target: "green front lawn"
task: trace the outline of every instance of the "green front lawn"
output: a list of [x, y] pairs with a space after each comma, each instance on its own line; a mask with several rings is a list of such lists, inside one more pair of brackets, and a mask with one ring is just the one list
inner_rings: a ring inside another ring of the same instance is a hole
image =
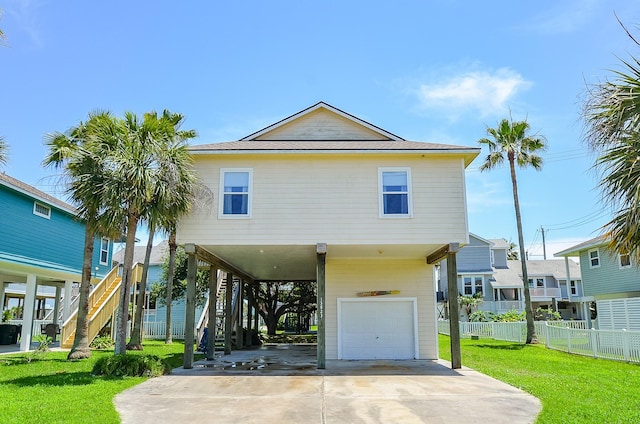
[[[119, 423], [120, 419], [113, 405], [115, 395], [145, 380], [145, 377], [108, 378], [91, 376], [92, 367], [97, 359], [105, 355], [113, 355], [112, 351], [93, 351], [91, 359], [71, 362], [66, 361], [67, 352], [47, 352], [30, 363], [26, 363], [24, 354], [0, 356], [0, 423]], [[175, 343], [166, 346], [163, 341], [145, 341], [143, 352], [134, 352], [130, 354], [153, 354], [162, 357], [174, 367], [182, 366], [183, 343]]]
[[[541, 400], [543, 408], [536, 423], [640, 423], [640, 366], [619, 362], [579, 356], [547, 349], [542, 345], [528, 345], [484, 339], [477, 340], [461, 339], [462, 364], [530, 393]], [[444, 359], [450, 360], [449, 336], [440, 335], [440, 356]]]

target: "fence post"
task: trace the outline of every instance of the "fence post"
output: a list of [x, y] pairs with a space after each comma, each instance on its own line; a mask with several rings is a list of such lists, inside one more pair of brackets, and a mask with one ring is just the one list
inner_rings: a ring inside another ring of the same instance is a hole
[[548, 350], [550, 347], [550, 337], [549, 332], [550, 334], [549, 324], [545, 321], [544, 325], [542, 328], [546, 329], [544, 330], [546, 334], [545, 337], [545, 345]]
[[593, 328], [592, 328], [590, 333], [590, 337], [594, 358], [598, 358], [598, 343], [597, 332], [598, 331]]
[[627, 329], [622, 329], [623, 347], [623, 354], [626, 362], [630, 362], [630, 357], [629, 338], [629, 334], [627, 333]]
[[571, 343], [571, 330], [566, 328], [564, 330], [566, 331], [567, 335], [567, 352], [570, 353], [571, 353], [572, 346]]

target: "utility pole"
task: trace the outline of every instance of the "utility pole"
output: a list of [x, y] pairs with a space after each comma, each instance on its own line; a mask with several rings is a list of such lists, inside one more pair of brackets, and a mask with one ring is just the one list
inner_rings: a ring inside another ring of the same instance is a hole
[[542, 241], [543, 247], [543, 257], [545, 261], [547, 259], [546, 252], [545, 234], [545, 231], [543, 227], [541, 226]]

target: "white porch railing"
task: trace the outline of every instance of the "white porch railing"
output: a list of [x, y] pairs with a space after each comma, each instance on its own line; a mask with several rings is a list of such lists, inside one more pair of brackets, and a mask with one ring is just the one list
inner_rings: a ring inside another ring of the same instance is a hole
[[[158, 321], [154, 322], [143, 322], [143, 339], [164, 339], [166, 331], [166, 326], [164, 321]], [[173, 321], [171, 326], [172, 338], [177, 339], [184, 339], [185, 335], [185, 325], [184, 321]]]
[[[547, 348], [597, 358], [630, 362], [640, 363], [640, 331], [586, 329], [586, 321], [539, 321], [535, 323], [539, 342], [544, 343]], [[460, 331], [461, 337], [468, 337], [472, 335], [514, 342], [524, 342], [526, 335], [526, 322], [509, 323], [487, 322], [482, 323], [466, 322], [460, 322]], [[438, 321], [438, 332], [449, 335], [449, 321]]]
[[561, 293], [561, 288], [546, 287], [541, 288], [529, 288], [531, 298], [537, 297], [554, 298], [554, 297], [559, 299], [562, 298]]
[[519, 312], [524, 311], [524, 301], [512, 300], [514, 301], [484, 301], [478, 305], [478, 309], [487, 312], [492, 312], [498, 314], [502, 314], [510, 311], [515, 310]]

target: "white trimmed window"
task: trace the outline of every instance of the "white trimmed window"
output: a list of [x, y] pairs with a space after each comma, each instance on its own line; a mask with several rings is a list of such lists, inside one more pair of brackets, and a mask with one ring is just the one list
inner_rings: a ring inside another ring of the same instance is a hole
[[593, 249], [588, 251], [588, 256], [589, 260], [590, 268], [596, 268], [600, 267], [599, 249]]
[[380, 217], [412, 217], [412, 211], [411, 178], [410, 168], [379, 168], [379, 211]]
[[619, 254], [618, 256], [619, 262], [619, 266], [621, 269], [630, 268], [631, 266], [631, 259], [629, 254], [627, 253], [623, 253], [625, 254]]
[[252, 186], [252, 169], [221, 169], [220, 182], [220, 192], [219, 217], [230, 218], [251, 218]]
[[543, 276], [542, 278], [529, 278], [528, 280], [530, 289], [531, 288], [544, 288], [544, 286], [545, 280]]
[[570, 290], [572, 295], [577, 295], [577, 284], [575, 280], [571, 280], [570, 283]]
[[483, 278], [482, 276], [476, 276], [471, 275], [471, 276], [462, 276], [463, 286], [463, 295], [473, 295], [477, 293], [481, 293], [484, 291]]
[[38, 202], [34, 202], [34, 204], [33, 213], [38, 216], [48, 219], [50, 219], [51, 215], [51, 208]]
[[102, 265], [108, 265], [109, 248], [110, 244], [110, 239], [104, 237], [102, 238], [101, 238], [99, 263]]

